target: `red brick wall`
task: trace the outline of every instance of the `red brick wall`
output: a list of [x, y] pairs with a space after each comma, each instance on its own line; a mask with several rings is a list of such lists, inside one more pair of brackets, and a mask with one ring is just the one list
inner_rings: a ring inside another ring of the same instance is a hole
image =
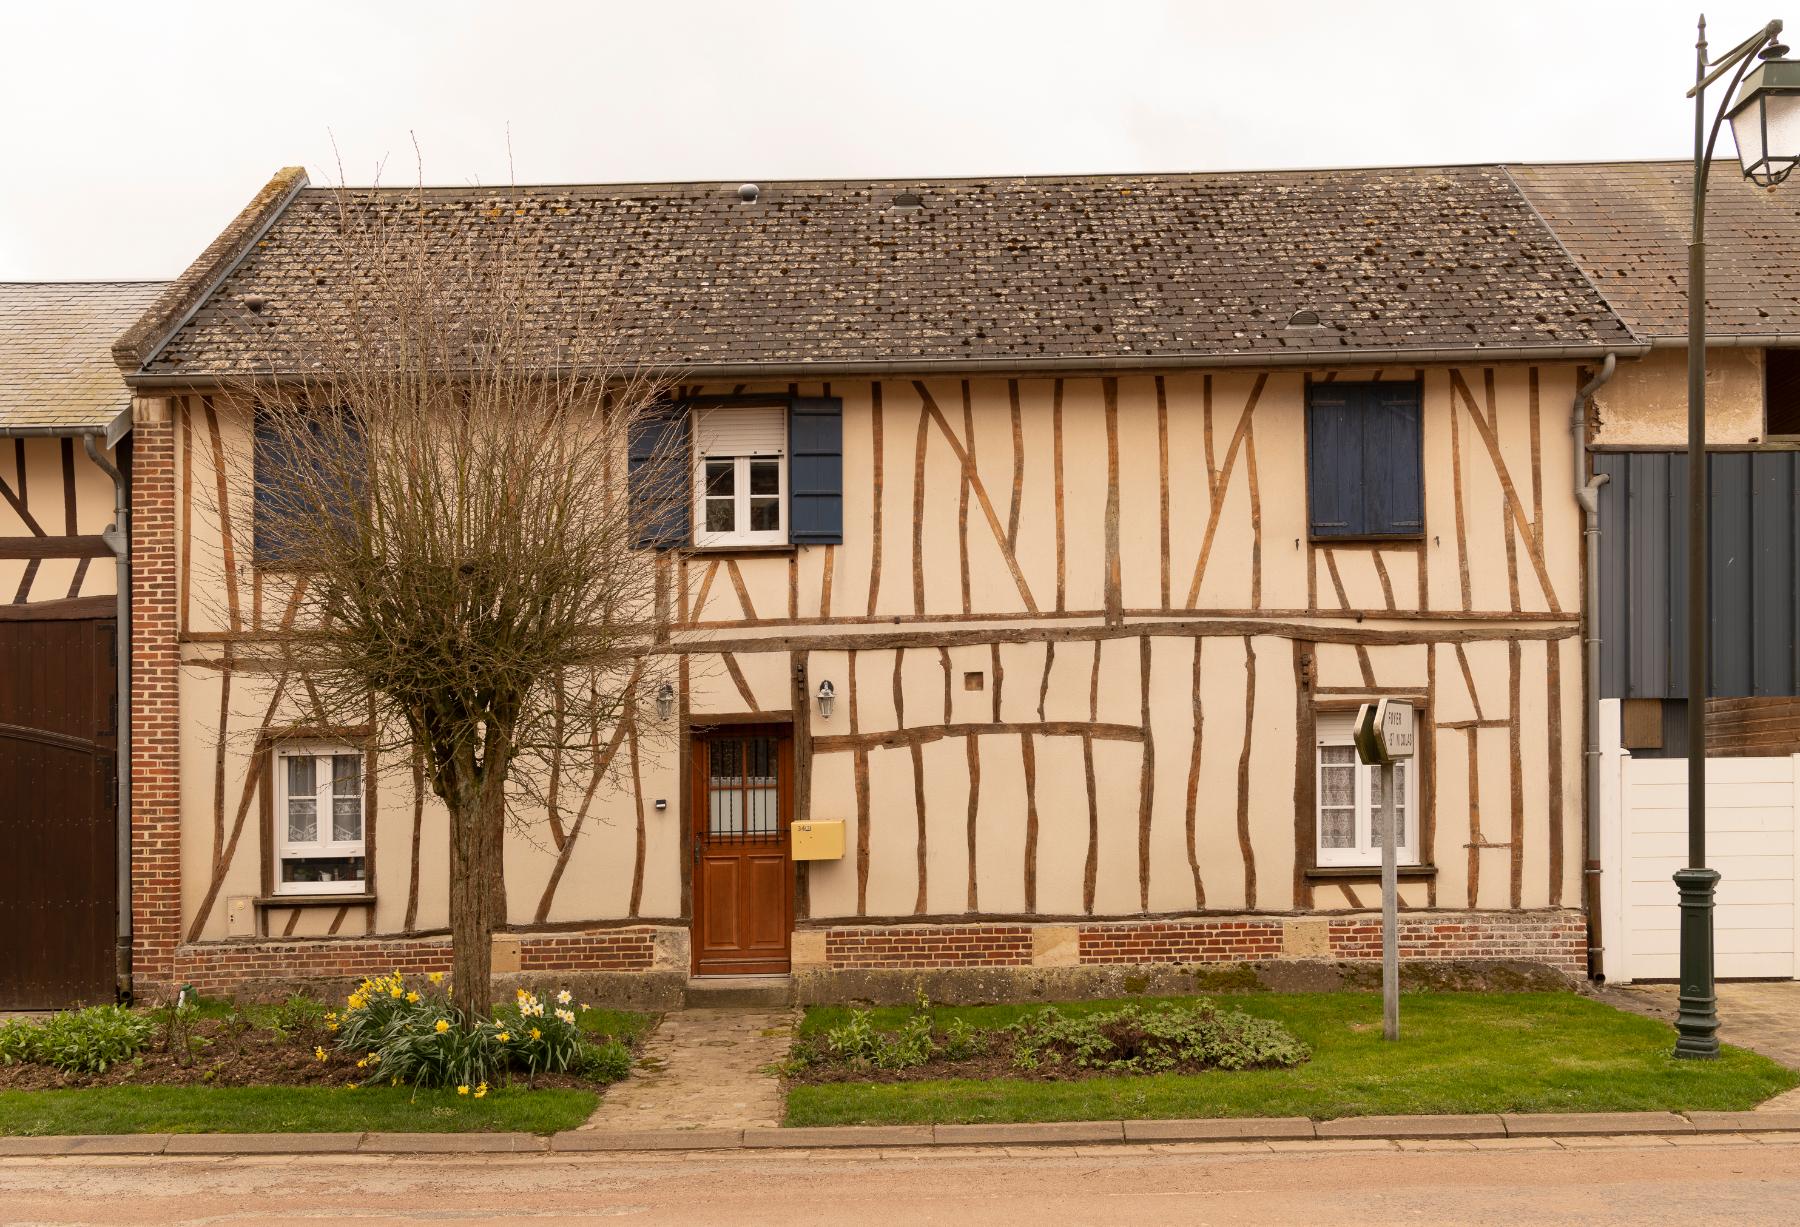
[[[1587, 964], [1587, 934], [1580, 913], [1556, 911], [1400, 917], [1399, 952], [1402, 960], [1447, 960], [1451, 959], [1526, 960], [1548, 964], [1570, 975], [1585, 976]], [[1342, 960], [1378, 960], [1381, 956], [1381, 926], [1379, 916], [1331, 920], [1329, 931], [1331, 957]]]
[[827, 930], [825, 942], [826, 965], [838, 969], [867, 969], [909, 967], [1014, 966], [1030, 965], [1032, 957], [1032, 937], [1029, 925], [972, 925], [968, 926], [907, 926], [887, 928], [852, 928]]
[[[217, 995], [272, 984], [309, 980], [355, 980], [367, 975], [399, 971], [411, 975], [451, 970], [451, 947], [448, 937], [236, 941], [183, 945], [174, 952], [174, 983], [193, 985], [200, 993]], [[646, 971], [654, 964], [654, 928], [624, 928], [584, 932], [521, 934], [521, 973], [593, 971]]]
[[1276, 959], [1282, 957], [1282, 930], [1279, 921], [1217, 921], [1197, 920], [1084, 925], [1078, 929], [1078, 960], [1084, 964], [1224, 962], [1250, 962]]
[[131, 455], [131, 720], [133, 985], [139, 994], [154, 994], [172, 981], [181, 921], [179, 738], [177, 584], [173, 424], [167, 420], [134, 424]]

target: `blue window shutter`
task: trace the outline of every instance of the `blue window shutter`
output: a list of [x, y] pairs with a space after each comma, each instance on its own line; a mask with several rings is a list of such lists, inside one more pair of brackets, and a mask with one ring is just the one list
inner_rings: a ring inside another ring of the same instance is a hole
[[253, 511], [253, 548], [255, 557], [261, 561], [277, 561], [283, 518], [291, 513], [295, 493], [290, 476], [294, 462], [277, 433], [260, 411], [255, 419], [253, 453], [254, 506]]
[[1318, 538], [1345, 537], [1419, 536], [1423, 530], [1420, 387], [1417, 383], [1379, 382], [1314, 383], [1309, 390], [1307, 409], [1308, 490], [1311, 534]]
[[1420, 389], [1416, 383], [1373, 383], [1366, 386], [1362, 448], [1362, 471], [1365, 532], [1370, 535], [1416, 536], [1423, 531], [1420, 415]]
[[793, 398], [789, 409], [789, 536], [792, 543], [800, 545], [843, 543], [843, 475], [842, 402], [840, 398]]
[[1308, 489], [1311, 533], [1314, 537], [1359, 536], [1366, 533], [1362, 492], [1363, 417], [1359, 400], [1351, 395], [1351, 384], [1313, 384], [1309, 390], [1307, 416]]
[[668, 475], [660, 469], [668, 456], [685, 470], [690, 452], [690, 413], [686, 404], [673, 404], [632, 424], [628, 447], [628, 485], [632, 517], [638, 528], [638, 548], [672, 548], [687, 544], [690, 534], [692, 496], [685, 479]]

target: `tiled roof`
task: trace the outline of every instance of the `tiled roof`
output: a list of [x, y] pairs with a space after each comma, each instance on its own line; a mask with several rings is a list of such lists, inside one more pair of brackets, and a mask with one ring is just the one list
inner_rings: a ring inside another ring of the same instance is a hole
[[139, 317], [163, 289], [160, 282], [61, 282], [57, 283], [0, 283], [0, 427], [94, 427], [107, 425], [130, 404], [130, 393], [109, 353], [113, 340]]
[[[1685, 339], [1687, 327], [1687, 248], [1690, 236], [1692, 171], [1687, 161], [1516, 166], [1509, 168], [1525, 192], [1619, 314], [1637, 333], [1651, 339]], [[1708, 184], [1708, 330], [1712, 336], [1800, 340], [1800, 190], [1791, 184], [1773, 190], [1758, 188], [1742, 176], [1728, 148], [1714, 165]]]
[[[1333, 358], [1438, 350], [1584, 350], [1635, 343], [1499, 166], [1298, 172], [764, 184], [755, 203], [740, 201], [736, 184], [427, 189], [424, 221], [447, 252], [481, 226], [524, 225], [540, 272], [543, 329], [552, 337], [614, 295], [640, 361], [685, 368], [1037, 364]], [[225, 277], [165, 344], [156, 345], [192, 305], [171, 300], [119, 359], [150, 374], [199, 379], [271, 363], [289, 370], [294, 338], [329, 315], [347, 272], [333, 248], [338, 203], [332, 191], [294, 186], [278, 177], [240, 219], [209, 272], [189, 270], [195, 296]], [[356, 194], [362, 208], [395, 208], [410, 193], [387, 189]], [[1320, 327], [1289, 327], [1291, 316], [1316, 310]], [[255, 316], [242, 303], [247, 295], [268, 300]], [[918, 207], [901, 207], [900, 194], [917, 194]]]

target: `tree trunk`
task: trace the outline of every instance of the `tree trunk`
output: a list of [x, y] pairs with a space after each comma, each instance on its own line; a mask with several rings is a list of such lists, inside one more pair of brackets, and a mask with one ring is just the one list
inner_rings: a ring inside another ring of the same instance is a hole
[[449, 903], [453, 951], [452, 974], [452, 1000], [471, 1018], [490, 1015], [492, 1004], [492, 936], [496, 927], [504, 922], [503, 851], [504, 813], [504, 773], [490, 775], [457, 791], [450, 808], [451, 848]]

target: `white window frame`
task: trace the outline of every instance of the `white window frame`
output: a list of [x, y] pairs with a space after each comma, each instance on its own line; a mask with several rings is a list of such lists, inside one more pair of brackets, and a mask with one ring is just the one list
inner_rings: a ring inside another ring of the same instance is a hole
[[[1379, 803], [1379, 766], [1357, 763], [1354, 792], [1356, 848], [1327, 848], [1324, 844], [1324, 778], [1327, 767], [1323, 752], [1326, 747], [1354, 747], [1351, 728], [1355, 711], [1320, 711], [1315, 718], [1315, 801], [1314, 812], [1315, 864], [1321, 868], [1342, 867], [1379, 868], [1383, 857], [1374, 822]], [[1396, 845], [1397, 865], [1415, 866], [1421, 863], [1419, 844], [1420, 825], [1418, 778], [1421, 755], [1416, 754], [1396, 770], [1404, 811], [1402, 833], [1405, 839]]]
[[[729, 405], [696, 409], [693, 420], [696, 455], [693, 505], [694, 543], [698, 547], [780, 546], [789, 544], [788, 525], [788, 494], [789, 472], [785, 405], [779, 408], [781, 425], [779, 446], [765, 446], [746, 449], [727, 442], [708, 442], [705, 419], [712, 414], [732, 414], [738, 407]], [[772, 530], [752, 530], [747, 527], [750, 521], [750, 470], [753, 460], [775, 460], [777, 467], [777, 527]], [[728, 531], [707, 531], [707, 462], [733, 461], [734, 530]], [[761, 405], [744, 408], [765, 411], [776, 407]]]
[[[369, 894], [367, 847], [370, 817], [367, 804], [368, 773], [369, 767], [363, 747], [327, 742], [287, 742], [275, 747], [272, 758], [275, 851], [272, 890], [276, 895]], [[334, 781], [331, 759], [337, 755], [354, 756], [358, 763], [358, 786], [356, 796], [360, 817], [361, 837], [353, 841], [331, 839]], [[289, 840], [289, 809], [288, 760], [302, 757], [315, 759], [315, 840], [295, 841]], [[353, 880], [286, 882], [282, 866], [290, 860], [349, 858], [362, 858], [363, 878]]]

